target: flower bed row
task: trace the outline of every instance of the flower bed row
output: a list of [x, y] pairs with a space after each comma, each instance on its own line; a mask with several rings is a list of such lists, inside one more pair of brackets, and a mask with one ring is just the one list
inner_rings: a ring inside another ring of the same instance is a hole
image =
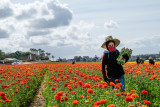
[[[83, 106], [85, 107], [89, 106], [90, 107], [125, 107], [139, 107], [145, 107], [149, 106], [151, 107], [156, 106], [158, 107], [159, 103], [160, 94], [159, 90], [160, 88], [159, 83], [160, 65], [158, 64], [154, 66], [146, 64], [141, 65], [137, 65], [132, 63], [127, 63], [124, 67], [126, 73], [125, 77], [126, 87], [126, 92], [121, 93], [123, 92], [120, 91], [121, 86], [121, 82], [116, 84], [112, 83], [108, 84], [103, 81], [102, 74], [100, 71], [101, 65], [101, 63], [78, 63], [73, 65], [69, 64], [55, 64], [49, 65], [49, 67], [47, 73], [47, 78], [46, 80], [48, 84], [44, 94], [45, 98], [45, 106], [48, 107], [52, 106], [61, 107], [61, 106], [68, 107], [76, 106], [79, 107]], [[146, 74], [146, 72], [150, 72], [150, 74]], [[158, 75], [156, 77], [152, 77], [156, 75]], [[114, 89], [111, 88], [114, 87]]]
[[27, 106], [33, 101], [35, 94], [36, 93], [39, 86], [42, 80], [44, 74], [47, 68], [45, 67], [48, 65], [16, 65], [12, 66], [0, 66], [0, 107], [16, 107], [20, 106], [22, 107]]

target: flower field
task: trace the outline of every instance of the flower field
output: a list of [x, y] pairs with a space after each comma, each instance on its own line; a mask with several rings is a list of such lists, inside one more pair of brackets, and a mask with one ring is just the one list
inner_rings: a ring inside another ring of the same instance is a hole
[[108, 84], [103, 80], [101, 70], [101, 63], [77, 63], [73, 65], [68, 63], [58, 64], [42, 64], [24, 65], [4, 66], [0, 66], [0, 98], [1, 96], [0, 103], [0, 107], [21, 106], [28, 106], [30, 102], [34, 101], [34, 96], [39, 86], [43, 79], [42, 79], [46, 74], [45, 82], [46, 80], [46, 87], [43, 95], [45, 99], [45, 107], [160, 107], [160, 63], [156, 63], [154, 66], [147, 63], [142, 64], [138, 65], [135, 63], [131, 63], [129, 62], [124, 65], [125, 75], [125, 88], [126, 92], [121, 92], [120, 89], [122, 84], [118, 82], [115, 84], [111, 82]]
[[35, 94], [37, 90], [39, 85], [40, 85], [41, 81], [46, 70], [46, 65], [18, 65], [10, 66], [12, 65], [8, 65], [6, 66], [0, 66], [0, 102], [0, 107], [15, 107], [22, 106], [20, 107], [28, 106], [33, 99], [34, 101], [34, 94]]

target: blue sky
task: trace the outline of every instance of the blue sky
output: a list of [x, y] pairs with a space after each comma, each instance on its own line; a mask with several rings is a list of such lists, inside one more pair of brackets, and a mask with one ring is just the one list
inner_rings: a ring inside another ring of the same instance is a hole
[[1, 0], [0, 3], [1, 8], [0, 9], [0, 24], [2, 25], [0, 28], [0, 42], [4, 44], [0, 48], [0, 49], [6, 52], [13, 52], [17, 50], [23, 51], [27, 51], [31, 48], [41, 48], [51, 53], [57, 58], [59, 57], [66, 58], [72, 58], [77, 55], [86, 56], [93, 56], [95, 55], [102, 56], [104, 49], [101, 48], [101, 44], [104, 42], [106, 35], [111, 35], [115, 38], [118, 38], [122, 43], [117, 47], [119, 50], [124, 47], [132, 48], [133, 52], [133, 55], [159, 53], [160, 49], [160, 29], [160, 1], [158, 0], [151, 1], [151, 0], [90, 0], [85, 1], [83, 0]]

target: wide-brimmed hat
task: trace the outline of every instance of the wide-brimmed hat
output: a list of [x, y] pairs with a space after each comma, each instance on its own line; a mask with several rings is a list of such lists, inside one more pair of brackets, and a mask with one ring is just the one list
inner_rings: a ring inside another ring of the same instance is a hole
[[107, 36], [105, 39], [105, 41], [102, 45], [101, 47], [105, 49], [107, 49], [106, 44], [106, 43], [110, 41], [114, 41], [115, 43], [115, 47], [116, 47], [120, 44], [120, 40], [114, 38], [113, 40], [112, 36]]
[[149, 58], [150, 59], [152, 59], [151, 55]]

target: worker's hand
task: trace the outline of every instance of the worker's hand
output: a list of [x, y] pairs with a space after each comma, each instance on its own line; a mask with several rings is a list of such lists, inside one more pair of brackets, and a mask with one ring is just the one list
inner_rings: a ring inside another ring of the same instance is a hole
[[125, 55], [122, 55], [125, 60], [126, 63], [129, 59], [129, 58], [127, 54], [123, 54]]

